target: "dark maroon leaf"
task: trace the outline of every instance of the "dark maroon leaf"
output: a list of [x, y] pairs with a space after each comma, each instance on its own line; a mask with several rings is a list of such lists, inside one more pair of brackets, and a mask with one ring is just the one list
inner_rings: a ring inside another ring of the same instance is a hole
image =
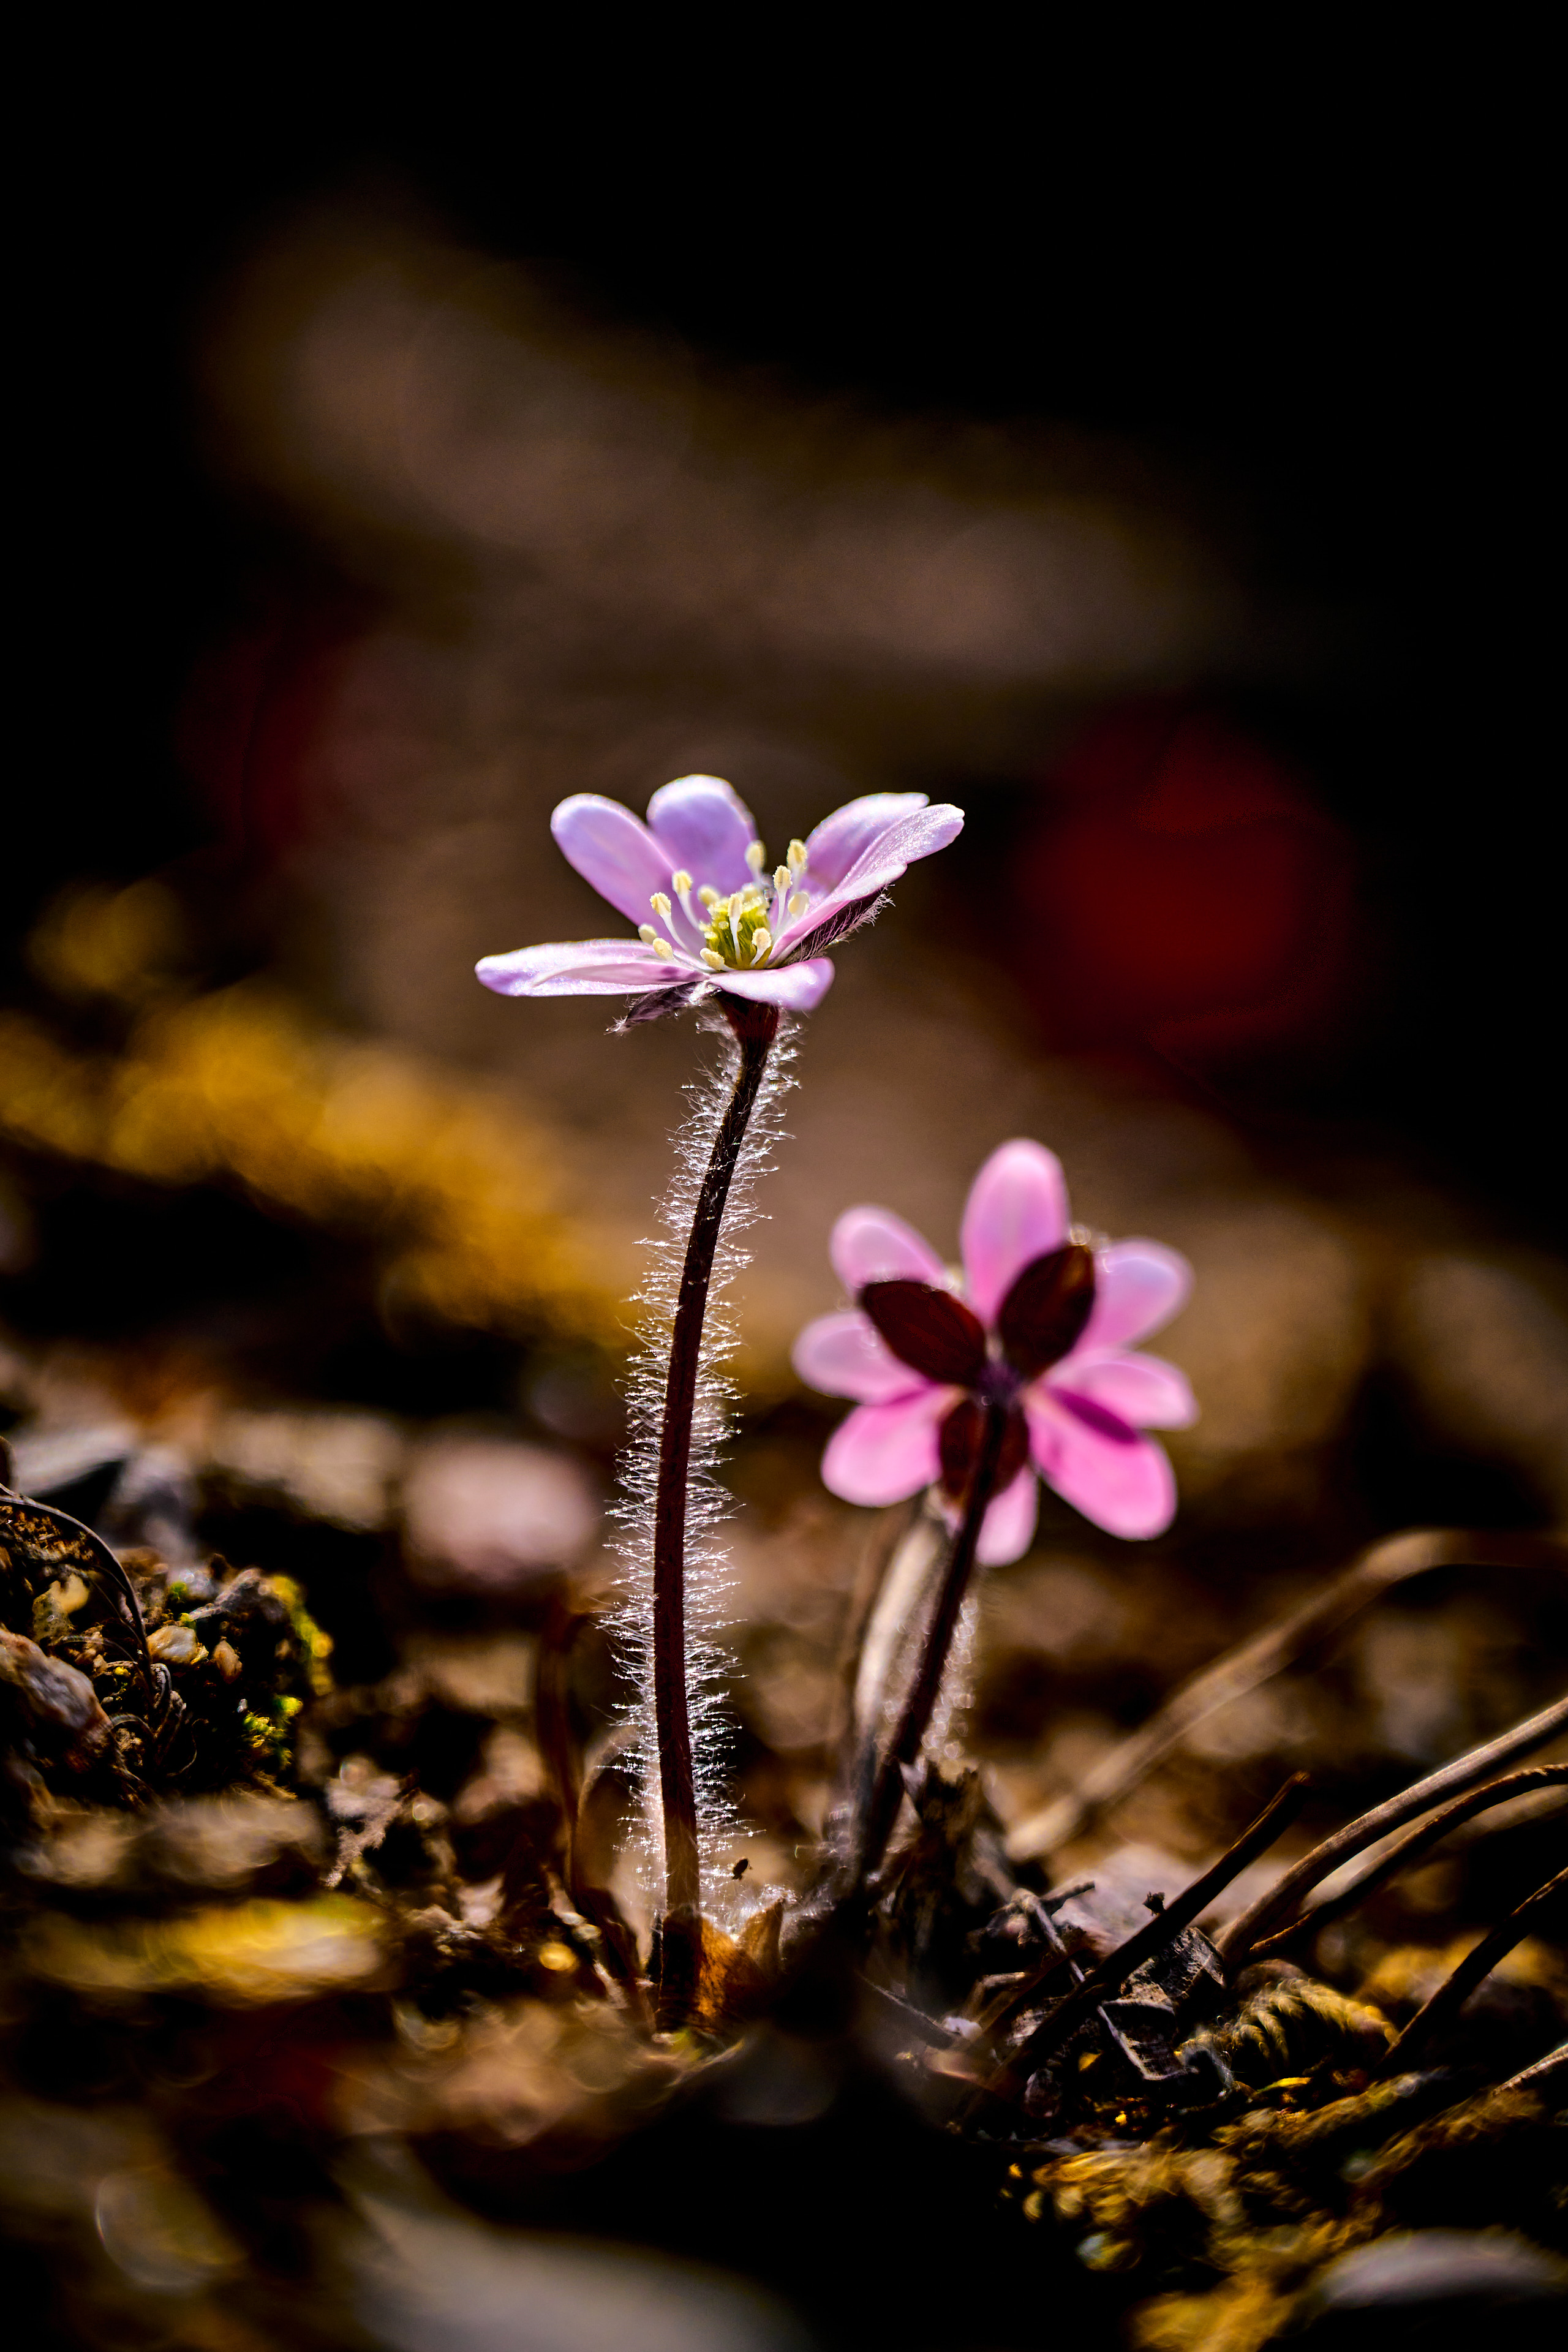
[[1007, 1360], [1025, 1379], [1032, 1379], [1068, 1354], [1078, 1341], [1088, 1322], [1095, 1297], [1095, 1263], [1093, 1251], [1081, 1244], [1070, 1244], [1029, 1262], [1018, 1275], [1004, 1300], [998, 1317], [998, 1331]]
[[[956, 1404], [942, 1423], [939, 1433], [942, 1486], [952, 1500], [961, 1500], [967, 1489], [978, 1460], [984, 1422], [984, 1407], [967, 1397]], [[1013, 1481], [1027, 1457], [1027, 1430], [1022, 1412], [1015, 1406], [1009, 1412], [994, 1478], [994, 1493], [999, 1494]]]
[[892, 1280], [869, 1284], [860, 1294], [859, 1304], [895, 1356], [931, 1381], [968, 1385], [979, 1379], [986, 1360], [985, 1329], [973, 1313], [950, 1293], [914, 1280]]

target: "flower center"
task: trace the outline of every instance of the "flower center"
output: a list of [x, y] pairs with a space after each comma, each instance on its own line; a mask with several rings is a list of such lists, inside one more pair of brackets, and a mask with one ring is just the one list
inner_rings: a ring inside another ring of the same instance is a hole
[[725, 965], [741, 969], [752, 968], [765, 962], [773, 943], [769, 919], [772, 894], [754, 883], [711, 906], [704, 943], [707, 950]]

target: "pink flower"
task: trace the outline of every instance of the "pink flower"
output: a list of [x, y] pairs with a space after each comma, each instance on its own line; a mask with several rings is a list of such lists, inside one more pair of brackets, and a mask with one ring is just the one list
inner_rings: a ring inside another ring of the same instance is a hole
[[973, 1474], [986, 1402], [1003, 1403], [1008, 1412], [995, 1498], [985, 1515], [976, 1555], [983, 1564], [1005, 1564], [1026, 1551], [1037, 1520], [1037, 1475], [1095, 1524], [1127, 1539], [1160, 1534], [1175, 1513], [1174, 1480], [1165, 1452], [1142, 1431], [1190, 1423], [1196, 1410], [1184, 1375], [1166, 1362], [1128, 1349], [1179, 1309], [1190, 1287], [1190, 1268], [1178, 1254], [1153, 1242], [1131, 1239], [1095, 1249], [1072, 1235], [1063, 1172], [1055, 1154], [1027, 1139], [1003, 1144], [980, 1169], [966, 1202], [961, 1235], [964, 1276], [961, 1293], [924, 1239], [888, 1210], [855, 1207], [837, 1220], [830, 1246], [834, 1265], [858, 1305], [811, 1323], [798, 1338], [794, 1360], [800, 1377], [816, 1389], [858, 1401], [826, 1447], [821, 1472], [828, 1489], [854, 1504], [885, 1506], [935, 1483], [951, 1512]]
[[651, 1017], [721, 991], [806, 1013], [818, 1004], [833, 979], [833, 963], [822, 950], [871, 917], [884, 890], [912, 863], [947, 846], [962, 830], [963, 813], [948, 803], [931, 807], [922, 793], [877, 793], [851, 802], [827, 818], [770, 875], [752, 814], [727, 782], [696, 774], [667, 784], [653, 795], [645, 824], [620, 804], [595, 794], [574, 794], [554, 810], [551, 830], [570, 864], [637, 929], [638, 936], [542, 945], [482, 960], [476, 969], [483, 984], [509, 995], [632, 994], [643, 999], [631, 1017]]

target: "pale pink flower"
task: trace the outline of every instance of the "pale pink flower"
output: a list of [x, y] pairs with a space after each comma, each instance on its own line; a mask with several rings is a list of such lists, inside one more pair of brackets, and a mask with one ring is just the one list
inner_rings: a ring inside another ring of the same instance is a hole
[[945, 847], [963, 829], [963, 812], [918, 793], [876, 793], [853, 801], [826, 819], [770, 873], [752, 814], [727, 782], [696, 774], [667, 784], [652, 796], [646, 824], [622, 805], [595, 794], [575, 794], [555, 808], [551, 829], [568, 862], [637, 929], [637, 936], [541, 945], [481, 960], [476, 970], [484, 985], [509, 995], [629, 994], [640, 1000], [632, 1017], [650, 1017], [719, 992], [808, 1013], [831, 984], [834, 967], [823, 950], [871, 917], [884, 891], [910, 864]]
[[1172, 1521], [1177, 1498], [1168, 1457], [1144, 1430], [1189, 1424], [1196, 1411], [1186, 1379], [1173, 1366], [1128, 1347], [1168, 1319], [1186, 1299], [1191, 1271], [1179, 1254], [1150, 1240], [1127, 1240], [1095, 1248], [1072, 1235], [1063, 1171], [1055, 1154], [1027, 1139], [1003, 1144], [980, 1169], [965, 1205], [961, 1239], [964, 1279], [957, 1284], [922, 1237], [890, 1211], [855, 1207], [837, 1220], [830, 1245], [832, 1262], [857, 1306], [814, 1321], [799, 1336], [793, 1359], [800, 1377], [816, 1389], [858, 1401], [826, 1447], [821, 1474], [829, 1490], [856, 1504], [883, 1507], [936, 1485], [951, 1516], [973, 1474], [986, 1402], [1003, 1403], [1008, 1412], [995, 1497], [985, 1515], [976, 1555], [983, 1565], [1010, 1562], [1027, 1550], [1037, 1519], [1037, 1475], [1097, 1525], [1123, 1538], [1153, 1537]]

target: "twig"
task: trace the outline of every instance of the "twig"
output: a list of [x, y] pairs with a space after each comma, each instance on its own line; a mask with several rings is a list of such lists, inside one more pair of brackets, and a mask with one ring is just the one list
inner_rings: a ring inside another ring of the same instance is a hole
[[1543, 1745], [1568, 1727], [1568, 1698], [1563, 1698], [1493, 1739], [1465, 1753], [1435, 1773], [1354, 1821], [1311, 1850], [1231, 1924], [1215, 1941], [1222, 1958], [1232, 1972], [1243, 1964], [1264, 1936], [1271, 1934], [1278, 1921], [1296, 1912], [1310, 1889], [1352, 1855], [1447, 1801], [1487, 1781], [1498, 1769]]
[[1014, 1827], [1005, 1843], [1009, 1858], [1019, 1862], [1051, 1853], [1082, 1832], [1097, 1816], [1128, 1794], [1199, 1722], [1292, 1664], [1396, 1584], [1442, 1566], [1510, 1567], [1568, 1566], [1568, 1549], [1552, 1538], [1455, 1530], [1417, 1530], [1381, 1542], [1298, 1610], [1204, 1669], [1183, 1685], [1144, 1726], [1108, 1754], [1073, 1791]]
[[1262, 1813], [1206, 1872], [1091, 1969], [1009, 2059], [988, 2087], [997, 2095], [1009, 2096], [1136, 1969], [1201, 1916], [1226, 1886], [1278, 1839], [1295, 1818], [1305, 1797], [1309, 1776], [1300, 1772], [1288, 1780]]
[[1539, 1887], [1466, 1956], [1445, 1981], [1401, 2031], [1375, 2071], [1380, 2075], [1408, 2067], [1413, 2054], [1456, 2018], [1469, 1996], [1507, 1954], [1531, 1932], [1540, 1916], [1568, 1889], [1568, 1869]]
[[1344, 1915], [1377, 1887], [1402, 1873], [1465, 1821], [1522, 1795], [1568, 1784], [1568, 1765], [1533, 1768], [1505, 1778], [1453, 1801], [1371, 1859], [1346, 1884], [1319, 1904], [1308, 1907], [1288, 1926], [1252, 1944], [1251, 1958], [1259, 1959], [1279, 1950], [1307, 1931], [1314, 1930]]

